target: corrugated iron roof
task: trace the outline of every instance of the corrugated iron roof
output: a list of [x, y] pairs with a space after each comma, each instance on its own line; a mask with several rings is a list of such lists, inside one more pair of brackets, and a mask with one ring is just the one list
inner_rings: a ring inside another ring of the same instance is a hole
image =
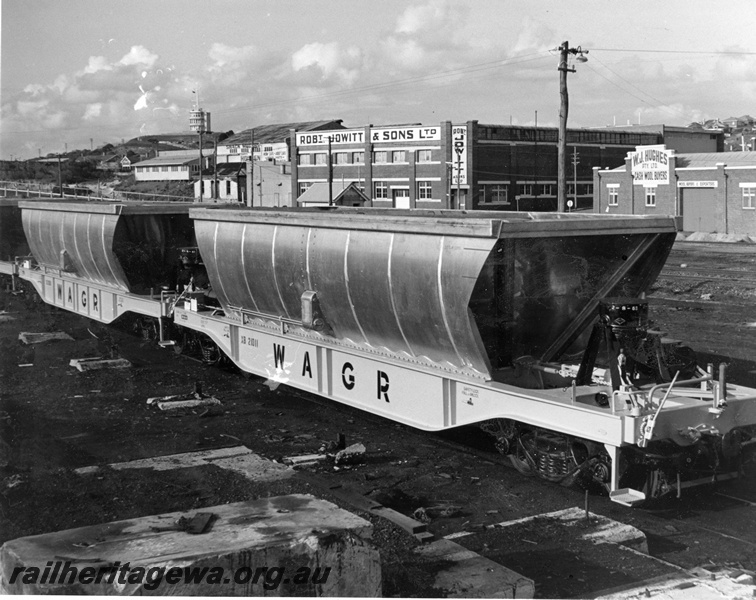
[[262, 125], [240, 132], [224, 140], [219, 146], [224, 146], [249, 144], [252, 139], [252, 133], [254, 133], [254, 144], [266, 143], [283, 142], [289, 137], [291, 128], [300, 131], [309, 131], [326, 128], [333, 129], [343, 129], [342, 120], [321, 120], [323, 121], [302, 122]]
[[[145, 166], [154, 166], [183, 165], [199, 160], [199, 151], [196, 151], [184, 154], [165, 156], [160, 156], [142, 161], [139, 162], [140, 167]], [[212, 156], [213, 152], [206, 150], [203, 153], [206, 158]]]
[[[298, 197], [297, 201], [301, 206], [304, 202], [310, 205], [318, 204], [329, 205], [329, 191], [327, 182], [318, 182], [312, 184], [309, 188]], [[335, 202], [347, 191], [351, 188], [366, 200], [370, 200], [354, 182], [332, 181], [332, 187], [333, 201]]]
[[676, 168], [699, 168], [714, 167], [719, 163], [723, 163], [728, 166], [752, 166], [756, 167], [756, 151], [749, 151], [745, 152], [693, 153], [676, 155]]

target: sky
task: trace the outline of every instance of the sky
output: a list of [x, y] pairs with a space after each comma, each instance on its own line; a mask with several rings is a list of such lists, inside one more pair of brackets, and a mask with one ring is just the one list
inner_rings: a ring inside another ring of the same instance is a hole
[[567, 77], [569, 92], [569, 128], [636, 124], [687, 125], [694, 121], [756, 113], [756, 13], [752, 0], [578, 0], [130, 0], [123, 2], [96, 0], [0, 0], [0, 159], [23, 159], [76, 149], [90, 149], [143, 135], [188, 132], [188, 115], [196, 103], [212, 114], [212, 130], [237, 132], [256, 125], [340, 118], [347, 127], [476, 120], [486, 124], [558, 126], [559, 98], [558, 48], [564, 42], [588, 52]]

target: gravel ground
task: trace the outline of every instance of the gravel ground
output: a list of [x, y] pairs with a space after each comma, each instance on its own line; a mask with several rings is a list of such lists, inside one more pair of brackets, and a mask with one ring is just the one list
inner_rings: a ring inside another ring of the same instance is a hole
[[[385, 596], [441, 596], [444, 592], [433, 587], [434, 572], [445, 565], [422, 564], [412, 554], [417, 540], [392, 523], [355, 508], [328, 490], [349, 490], [411, 516], [417, 508], [452, 507], [446, 515], [433, 518], [428, 527], [438, 537], [465, 530], [476, 533], [457, 542], [537, 581], [537, 597], [577, 597], [658, 575], [662, 567], [652, 566], [628, 553], [612, 554], [604, 547], [586, 547], [547, 520], [507, 531], [486, 525], [585, 504], [584, 492], [543, 483], [506, 468], [485, 437], [472, 428], [443, 435], [425, 434], [388, 421], [228, 370], [209, 367], [138, 338], [117, 327], [106, 327], [40, 303], [34, 294], [15, 295], [0, 291], [0, 310], [7, 311], [0, 323], [0, 511], [0, 543], [17, 537], [151, 514], [190, 510], [231, 502], [290, 493], [313, 493], [367, 518], [375, 525], [374, 540], [382, 555]], [[725, 284], [705, 289], [711, 301], [684, 289], [685, 282], [661, 278], [651, 296], [651, 315], [658, 327], [697, 350], [709, 361], [730, 363], [730, 381], [756, 387], [756, 316], [748, 290], [740, 286], [734, 294]], [[367, 447], [365, 464], [335, 469], [333, 463], [321, 463], [288, 480], [263, 484], [211, 465], [158, 473], [149, 470], [117, 471], [106, 468], [85, 477], [73, 473], [76, 468], [241, 444], [269, 459], [317, 452], [340, 434]], [[711, 503], [711, 496], [693, 496], [688, 507], [676, 506], [667, 513], [652, 514], [618, 507], [599, 497], [590, 497], [591, 510], [640, 527], [647, 533], [652, 553], [688, 568], [707, 561], [753, 568], [753, 548], [697, 529], [695, 513]], [[147, 405], [146, 398], [191, 392], [196, 381], [222, 401], [222, 410], [208, 414], [201, 408], [166, 414]], [[80, 373], [68, 365], [71, 358], [118, 355], [133, 362], [130, 369]], [[714, 261], [724, 260], [699, 244], [676, 245], [672, 258], [675, 262]], [[24, 346], [17, 339], [20, 331], [37, 332], [66, 331], [74, 340]], [[750, 265], [756, 254], [732, 255]], [[475, 450], [460, 452], [457, 441], [468, 443]]]

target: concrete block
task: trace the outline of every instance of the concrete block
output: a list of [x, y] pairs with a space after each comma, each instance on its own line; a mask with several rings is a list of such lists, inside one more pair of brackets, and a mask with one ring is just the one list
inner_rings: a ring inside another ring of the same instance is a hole
[[436, 575], [433, 587], [444, 592], [443, 598], [534, 598], [535, 588], [533, 581], [493, 561], [467, 549], [449, 540], [442, 539], [423, 545], [415, 550], [416, 554], [428, 561], [450, 563], [447, 567]]
[[193, 535], [182, 528], [195, 514], [169, 513], [22, 538], [6, 542], [0, 549], [0, 585], [7, 593], [52, 594], [222, 596], [381, 596], [381, 573], [379, 552], [370, 544], [372, 524], [332, 504], [309, 495], [289, 495], [206, 508], [201, 512], [211, 512], [215, 516], [203, 534]]
[[638, 551], [644, 554], [648, 554], [648, 543], [645, 534], [636, 528], [610, 519], [601, 515], [590, 513], [589, 528], [578, 528], [577, 525], [586, 525], [586, 515], [583, 509], [575, 507], [516, 520], [499, 523], [498, 526], [505, 527], [537, 519], [549, 518], [559, 522], [566, 527], [575, 527], [577, 537], [599, 544], [604, 543], [612, 543], [625, 546]]
[[[243, 446], [232, 447], [183, 453], [110, 464], [109, 467], [115, 470], [132, 469], [152, 469], [158, 471], [170, 470], [209, 465], [214, 465], [220, 468], [234, 471], [253, 481], [275, 481], [287, 478], [293, 475], [294, 471], [289, 467], [262, 457]], [[98, 472], [100, 467], [94, 466], [75, 469], [75, 473], [82, 475], [89, 475]]]
[[70, 359], [69, 366], [74, 367], [81, 372], [96, 370], [118, 368], [127, 368], [131, 367], [131, 363], [126, 359], [121, 358], [117, 359], [89, 358], [83, 358], [79, 359]]
[[19, 339], [25, 344], [33, 344], [56, 340], [73, 340], [72, 337], [64, 332], [40, 333], [21, 332], [19, 335]]

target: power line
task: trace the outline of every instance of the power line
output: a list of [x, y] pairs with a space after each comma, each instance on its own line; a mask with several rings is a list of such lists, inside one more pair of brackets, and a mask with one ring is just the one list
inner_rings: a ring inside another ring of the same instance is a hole
[[590, 47], [591, 51], [619, 52], [636, 53], [652, 53], [675, 54], [680, 54], [729, 55], [756, 55], [756, 52], [744, 51], [709, 51], [687, 50], [672, 50], [650, 49], [628, 49], [606, 48], [596, 48]]
[[[670, 110], [672, 110], [687, 118], [691, 116], [676, 109], [665, 102], [643, 90], [633, 83], [629, 81], [613, 70], [594, 56], [593, 59], [613, 75], [647, 96], [662, 106], [666, 107]], [[652, 104], [630, 92], [625, 91], [615, 83], [602, 75], [595, 69], [592, 68], [591, 70], [611, 83], [640, 101], [649, 106], [652, 106]]]
[[389, 81], [371, 85], [348, 89], [281, 100], [274, 100], [226, 109], [217, 110], [215, 114], [227, 114], [244, 110], [264, 108], [286, 104], [294, 104], [316, 100], [356, 94], [400, 86], [436, 80], [456, 75], [463, 75], [542, 59], [546, 57], [546, 52], [538, 52], [505, 59], [472, 65], [431, 74]]
[[[618, 78], [655, 101], [660, 105], [686, 118], [691, 116], [680, 111], [659, 99], [646, 92], [614, 71], [594, 56], [594, 60], [600, 64], [611, 73]], [[605, 76], [591, 66], [587, 65], [592, 71], [622, 91], [625, 92], [645, 104], [653, 107], [652, 104], [643, 98], [623, 88], [609, 78]]]
[[[393, 80], [365, 86], [285, 99], [279, 99], [239, 106], [233, 108], [213, 110], [216, 115], [225, 115], [239, 112], [285, 105], [293, 105], [318, 100], [347, 96], [401, 86], [433, 81], [457, 75], [469, 75], [483, 71], [505, 67], [550, 58], [549, 51], [540, 51], [498, 60], [480, 63], [425, 75]], [[26, 130], [24, 131], [6, 131], [5, 134], [45, 133], [51, 130]], [[58, 128], [54, 131], [84, 131], [90, 129], [82, 127]], [[98, 127], [98, 130], [118, 130], [122, 131], [124, 127], [112, 126], [114, 127]], [[435, 87], [443, 87], [447, 85], [442, 83]]]

